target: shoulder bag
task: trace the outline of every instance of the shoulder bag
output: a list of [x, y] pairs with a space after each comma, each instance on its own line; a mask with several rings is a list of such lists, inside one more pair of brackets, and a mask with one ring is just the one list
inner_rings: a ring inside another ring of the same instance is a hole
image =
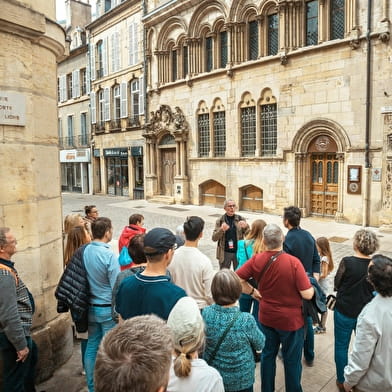
[[234, 324], [236, 320], [237, 320], [241, 313], [239, 310], [235, 316], [234, 316], [232, 320], [226, 328], [225, 330], [218, 341], [212, 353], [207, 361], [207, 363], [211, 365], [212, 361], [214, 360], [217, 353], [222, 343], [230, 329]]

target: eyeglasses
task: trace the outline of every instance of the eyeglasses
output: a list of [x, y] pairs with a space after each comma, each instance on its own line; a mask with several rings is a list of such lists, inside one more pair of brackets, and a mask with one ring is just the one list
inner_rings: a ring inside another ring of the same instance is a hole
[[225, 207], [230, 208], [235, 208], [236, 207], [235, 203], [234, 205], [228, 205]]
[[93, 210], [89, 213], [98, 213], [98, 210]]
[[174, 251], [178, 248], [177, 242], [176, 244], [175, 242], [171, 249]]

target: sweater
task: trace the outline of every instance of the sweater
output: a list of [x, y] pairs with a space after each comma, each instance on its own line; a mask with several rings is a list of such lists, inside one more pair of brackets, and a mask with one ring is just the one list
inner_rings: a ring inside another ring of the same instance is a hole
[[15, 348], [17, 352], [27, 347], [26, 336], [30, 336], [30, 330], [32, 323], [32, 318], [34, 311], [34, 303], [33, 298], [25, 285], [18, 275], [14, 267], [14, 263], [8, 260], [0, 259], [0, 263], [6, 268], [0, 268], [0, 333], [4, 333], [7, 338]]
[[206, 348], [204, 354], [204, 359], [208, 362], [222, 334], [238, 312], [241, 313], [228, 332], [225, 338], [222, 342], [214, 358], [209, 365], [215, 367], [222, 376], [225, 389], [225, 391], [239, 391], [250, 387], [254, 384], [255, 376], [255, 364], [253, 352], [262, 350], [265, 342], [265, 337], [258, 327], [254, 318], [251, 314], [240, 311], [238, 307], [224, 307], [214, 304], [203, 309], [202, 316], [205, 322], [206, 328]]

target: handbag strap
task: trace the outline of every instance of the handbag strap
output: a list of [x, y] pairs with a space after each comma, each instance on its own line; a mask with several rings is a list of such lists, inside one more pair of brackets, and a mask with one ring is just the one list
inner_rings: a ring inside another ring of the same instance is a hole
[[224, 331], [217, 343], [214, 349], [207, 362], [208, 362], [210, 365], [215, 358], [215, 357], [222, 343], [230, 329], [234, 324], [236, 320], [237, 320], [241, 313], [242, 312], [238, 311]]
[[246, 240], [243, 240], [245, 254], [248, 261], [249, 260], [249, 256], [247, 252], [246, 245]]
[[283, 253], [284, 253], [283, 250], [281, 250], [271, 257], [267, 263], [264, 267], [259, 276], [258, 282], [258, 286], [259, 285], [261, 281], [263, 276], [265, 273], [269, 268], [274, 261]]

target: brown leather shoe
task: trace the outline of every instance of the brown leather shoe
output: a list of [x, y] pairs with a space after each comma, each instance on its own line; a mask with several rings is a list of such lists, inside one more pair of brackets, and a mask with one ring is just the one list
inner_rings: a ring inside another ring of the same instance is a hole
[[344, 389], [343, 383], [341, 383], [337, 380], [336, 379], [336, 384], [338, 388], [339, 392], [345, 392], [345, 387]]

